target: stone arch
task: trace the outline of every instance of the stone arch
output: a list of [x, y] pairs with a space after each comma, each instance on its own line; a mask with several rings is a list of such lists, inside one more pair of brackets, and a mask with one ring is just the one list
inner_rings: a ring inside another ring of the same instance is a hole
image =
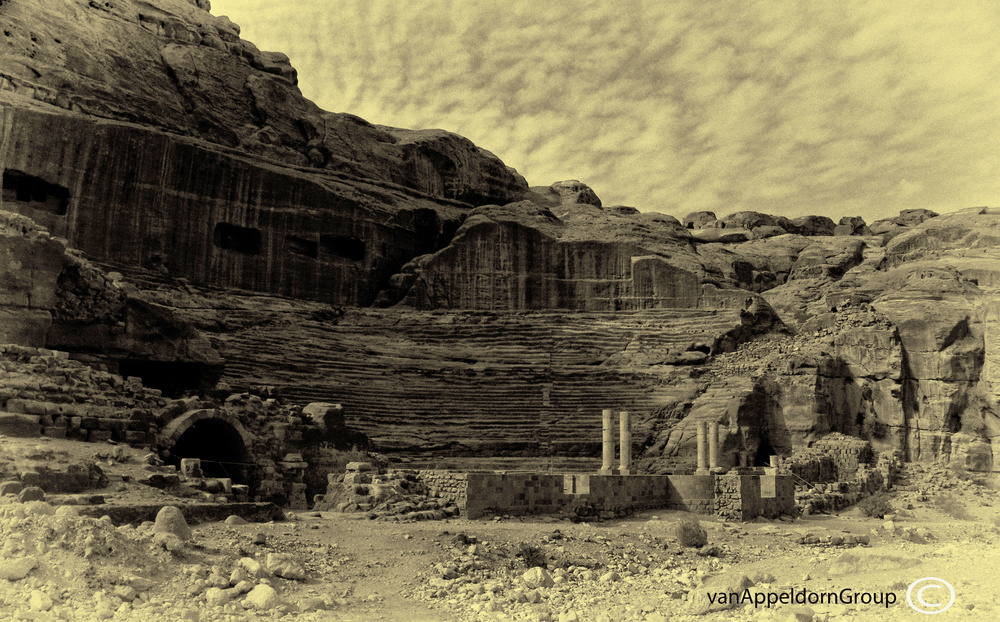
[[167, 463], [178, 465], [183, 458], [196, 458], [202, 460], [202, 470], [207, 477], [229, 477], [236, 483], [253, 485], [257, 473], [251, 451], [254, 438], [233, 415], [217, 410], [202, 409], [186, 412], [173, 419], [161, 430], [158, 444], [168, 451]]

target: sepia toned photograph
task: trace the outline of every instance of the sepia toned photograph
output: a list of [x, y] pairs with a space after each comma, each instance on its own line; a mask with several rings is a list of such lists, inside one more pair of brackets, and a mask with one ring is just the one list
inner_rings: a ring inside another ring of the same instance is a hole
[[180, 622], [751, 622], [984, 621], [1000, 619], [1000, 113], [1000, 7], [991, 1], [556, 0], [0, 0], [0, 620]]

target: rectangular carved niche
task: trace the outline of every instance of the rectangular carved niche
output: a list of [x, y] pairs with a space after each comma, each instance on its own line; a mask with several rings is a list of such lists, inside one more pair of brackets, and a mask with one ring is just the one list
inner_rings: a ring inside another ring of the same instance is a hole
[[3, 202], [19, 203], [24, 204], [31, 208], [61, 216], [66, 215], [69, 199], [69, 193], [68, 189], [57, 184], [50, 183], [41, 178], [19, 171], [10, 169], [3, 172], [2, 187]]
[[262, 233], [258, 229], [239, 226], [228, 223], [220, 222], [215, 227], [213, 234], [213, 241], [215, 246], [223, 250], [228, 250], [251, 255], [260, 255], [262, 251]]
[[364, 260], [366, 248], [366, 243], [362, 240], [349, 236], [329, 234], [321, 234], [319, 244], [321, 253], [350, 259], [356, 261], [360, 261]]

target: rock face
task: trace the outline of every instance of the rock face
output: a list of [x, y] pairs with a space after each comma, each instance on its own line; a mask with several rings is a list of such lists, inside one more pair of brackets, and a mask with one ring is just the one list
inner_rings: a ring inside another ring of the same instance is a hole
[[527, 182], [493, 155], [459, 136], [438, 130], [412, 131], [376, 127], [352, 115], [326, 113], [301, 96], [286, 56], [261, 52], [238, 36], [238, 27], [185, 1], [167, 0], [154, 4], [126, 1], [101, 6], [60, 0], [43, 0], [39, 3], [6, 5], [0, 19], [11, 36], [25, 43], [0, 50], [0, 170], [3, 174], [3, 208], [28, 216], [94, 259], [124, 267], [144, 266], [194, 281], [346, 304], [369, 304], [391, 274], [412, 257], [443, 247], [471, 206], [521, 199], [528, 194]]
[[163, 376], [185, 375], [183, 388], [212, 388], [222, 371], [222, 360], [206, 339], [192, 327], [180, 321], [169, 308], [149, 302], [136, 290], [109, 278], [96, 267], [66, 249], [65, 242], [55, 239], [26, 217], [0, 210], [0, 320], [0, 342], [35, 347], [57, 348], [85, 358], [95, 358], [128, 375], [144, 376], [159, 364]]

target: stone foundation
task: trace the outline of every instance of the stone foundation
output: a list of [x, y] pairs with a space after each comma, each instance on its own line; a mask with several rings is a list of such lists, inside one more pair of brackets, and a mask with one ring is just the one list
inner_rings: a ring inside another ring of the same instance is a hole
[[724, 474], [626, 475], [566, 474], [519, 472], [466, 472], [431, 470], [418, 471], [418, 477], [427, 487], [430, 495], [454, 502], [464, 516], [474, 519], [490, 514], [528, 515], [568, 513], [583, 517], [615, 518], [650, 509], [671, 509], [703, 514], [716, 514], [745, 521], [758, 516], [774, 517], [795, 513], [794, 484], [790, 475], [765, 474], [749, 468], [745, 474], [735, 475]]

